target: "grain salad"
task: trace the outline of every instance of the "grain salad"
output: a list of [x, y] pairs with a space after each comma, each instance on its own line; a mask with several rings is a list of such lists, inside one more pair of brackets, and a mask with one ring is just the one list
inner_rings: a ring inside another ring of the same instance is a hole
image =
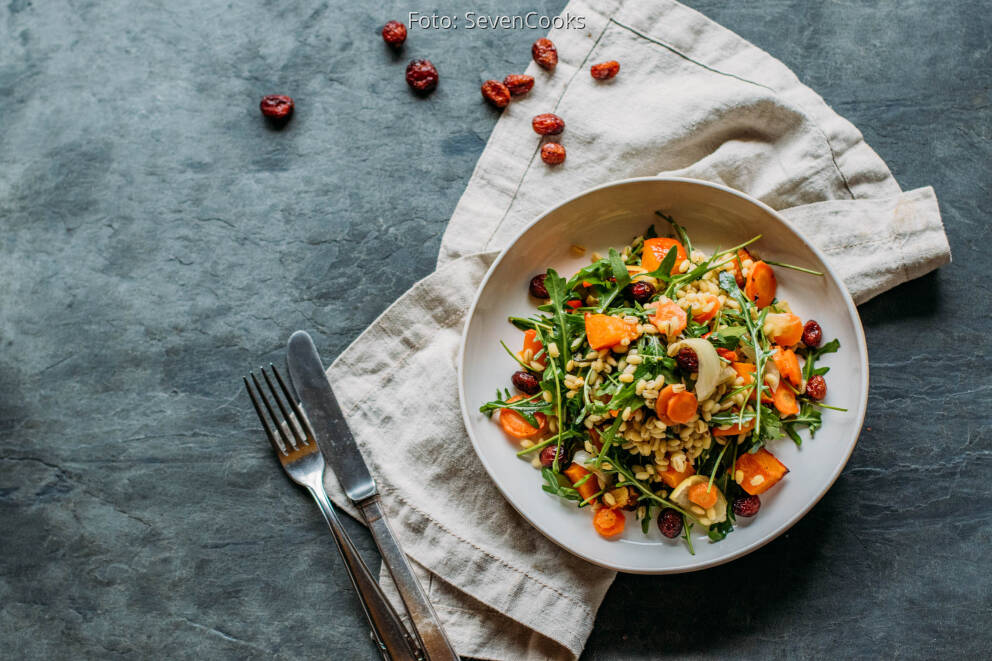
[[[511, 378], [516, 394], [505, 388], [479, 410], [495, 418], [507, 435], [519, 442], [518, 455], [542, 472], [544, 492], [591, 510], [594, 529], [606, 538], [619, 535], [632, 515], [646, 534], [653, 520], [667, 539], [683, 539], [691, 553], [693, 528], [703, 529], [714, 543], [732, 532], [738, 517], [756, 516], [761, 505], [760, 495], [780, 482], [789, 471], [766, 446], [786, 436], [801, 444], [800, 428], [812, 434], [821, 426], [823, 409], [842, 410], [825, 404], [827, 367], [815, 365], [819, 356], [839, 350], [838, 340], [822, 343], [823, 330], [815, 320], [800, 320], [787, 301], [778, 298], [776, 268], [798, 272], [795, 277], [822, 276], [814, 270], [760, 259], [752, 250], [761, 237], [711, 254], [694, 248], [683, 226], [658, 211], [673, 236], [658, 236], [654, 225], [621, 249], [610, 249], [607, 256], [590, 253], [590, 264], [566, 279], [552, 269], [533, 277], [527, 286], [538, 307], [535, 314], [508, 320], [524, 333], [520, 351], [502, 345], [518, 366]], [[573, 255], [586, 254], [583, 246], [570, 246]]]

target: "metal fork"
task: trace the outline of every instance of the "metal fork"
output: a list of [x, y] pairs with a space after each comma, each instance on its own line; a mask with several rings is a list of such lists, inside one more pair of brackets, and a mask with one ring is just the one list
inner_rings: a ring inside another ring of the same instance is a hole
[[[308, 490], [317, 503], [332, 533], [371, 626], [373, 636], [385, 658], [395, 661], [422, 661], [424, 656], [393, 608], [342, 526], [323, 486], [325, 462], [317, 446], [307, 420], [275, 366], [270, 364], [270, 368], [279, 386], [279, 392], [264, 368], [259, 369], [272, 397], [267, 397], [258, 379], [253, 372], [249, 374], [254, 390], [249, 383], [248, 377], [244, 377], [244, 383], [256, 412], [282, 466], [291, 479]], [[275, 402], [279, 415], [275, 411], [270, 400]], [[287, 409], [283, 400], [288, 403], [292, 413]], [[263, 406], [269, 417], [263, 414]]]

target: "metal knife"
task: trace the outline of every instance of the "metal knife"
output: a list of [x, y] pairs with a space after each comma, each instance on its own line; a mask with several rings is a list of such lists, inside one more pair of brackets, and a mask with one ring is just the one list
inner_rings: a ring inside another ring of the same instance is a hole
[[446, 636], [436, 614], [397, 541], [387, 520], [373, 479], [344, 418], [312, 339], [305, 331], [296, 331], [288, 342], [287, 362], [291, 378], [324, 458], [335, 474], [342, 488], [362, 514], [413, 623], [414, 631], [430, 661], [458, 661], [458, 657]]

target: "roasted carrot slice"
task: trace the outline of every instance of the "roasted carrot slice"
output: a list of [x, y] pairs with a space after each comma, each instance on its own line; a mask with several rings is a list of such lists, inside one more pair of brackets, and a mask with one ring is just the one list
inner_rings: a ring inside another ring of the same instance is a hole
[[718, 427], [711, 428], [711, 434], [714, 436], [733, 436], [748, 432], [754, 429], [755, 425], [755, 421], [753, 419], [741, 425], [734, 424], [727, 429], [721, 429]]
[[782, 376], [786, 378], [791, 384], [798, 388], [802, 382], [802, 375], [800, 366], [797, 355], [790, 349], [784, 349], [779, 347], [773, 355], [773, 359], [775, 364]]
[[803, 331], [803, 324], [800, 318], [796, 315], [789, 313], [784, 315], [780, 315], [776, 328], [776, 333], [773, 337], [773, 341], [781, 346], [786, 347], [792, 346], [798, 344], [801, 338]]
[[696, 396], [691, 392], [684, 391], [673, 394], [667, 402], [666, 409], [667, 417], [673, 421], [680, 424], [685, 424], [695, 415], [698, 403]]
[[800, 410], [797, 401], [795, 393], [791, 387], [786, 383], [780, 383], [778, 387], [773, 394], [774, 405], [782, 417], [785, 417], [798, 414]]
[[656, 415], [666, 426], [675, 426], [677, 423], [668, 416], [668, 405], [671, 399], [676, 393], [674, 384], [665, 386], [660, 393], [655, 403]]
[[[535, 413], [534, 416], [539, 423], [539, 427], [534, 427], [528, 423], [526, 419], [518, 412], [509, 408], [501, 408], [499, 414], [499, 422], [504, 431], [509, 435], [520, 439], [524, 439], [532, 437], [543, 431], [547, 426], [547, 418], [545, 414], [541, 413]], [[506, 401], [510, 403], [524, 399], [520, 394]]]
[[593, 518], [593, 525], [595, 530], [601, 535], [605, 537], [611, 537], [622, 533], [625, 527], [625, 517], [622, 511], [617, 509], [602, 507], [595, 514]]
[[676, 250], [676, 259], [671, 272], [675, 273], [682, 261], [687, 258], [686, 252], [684, 247], [681, 243], [674, 239], [668, 238], [652, 238], [644, 240], [644, 245], [641, 266], [649, 272], [657, 270], [668, 253], [674, 247]]
[[745, 286], [745, 295], [756, 304], [759, 309], [771, 304], [775, 297], [777, 286], [776, 278], [771, 267], [763, 261], [758, 261], [753, 266], [747, 278]]
[[704, 294], [705, 302], [698, 311], [693, 307], [692, 314], [693, 320], [698, 323], [704, 323], [714, 318], [720, 310], [721, 306], [720, 300], [716, 295], [710, 294]]
[[649, 319], [659, 332], [665, 334], [669, 340], [675, 337], [684, 330], [687, 324], [687, 316], [684, 310], [677, 304], [669, 299], [666, 299], [650, 303], [644, 308], [656, 310]]
[[755, 261], [751, 254], [744, 248], [737, 250], [737, 257], [733, 261], [735, 279], [739, 287], [743, 288], [745, 286], [746, 282], [741, 269], [741, 264], [746, 260]]
[[739, 358], [735, 351], [722, 348], [717, 348], [716, 351], [719, 356], [729, 361], [733, 362], [737, 362]]

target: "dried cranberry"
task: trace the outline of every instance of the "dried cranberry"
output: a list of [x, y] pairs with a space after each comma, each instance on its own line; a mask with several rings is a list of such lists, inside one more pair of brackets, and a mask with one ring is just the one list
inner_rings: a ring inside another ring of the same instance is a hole
[[546, 38], [539, 38], [532, 46], [532, 56], [535, 62], [543, 68], [547, 70], [553, 70], [556, 66], [558, 62], [558, 57], [557, 50], [552, 41]]
[[542, 449], [539, 458], [542, 466], [550, 468], [553, 465], [557, 450], [558, 462], [559, 466], [562, 466], [566, 461], [565, 451], [563, 447], [559, 449], [557, 445], [553, 444]]
[[534, 375], [526, 371], [515, 371], [511, 378], [513, 385], [521, 391], [529, 395], [533, 395], [541, 390], [540, 384]]
[[533, 130], [540, 135], [554, 135], [562, 133], [565, 127], [564, 121], [556, 115], [551, 113], [544, 113], [534, 117], [532, 121]]
[[495, 80], [486, 80], [481, 87], [481, 92], [484, 99], [497, 108], [501, 109], [506, 107], [510, 101], [511, 94], [507, 86], [500, 82]]
[[822, 340], [822, 330], [819, 324], [814, 320], [808, 320], [804, 326], [801, 339], [804, 344], [809, 347], [812, 348], [819, 346]]
[[620, 69], [620, 64], [616, 61], [608, 61], [592, 65], [590, 69], [590, 73], [593, 78], [599, 80], [605, 80], [610, 79], [616, 76]]
[[825, 398], [827, 390], [825, 379], [820, 375], [812, 375], [807, 382], [805, 390], [805, 394], [811, 398], [818, 401]]
[[395, 47], [399, 47], [405, 42], [407, 35], [407, 29], [405, 25], [399, 21], [391, 20], [385, 24], [381, 32], [384, 41], [389, 45]]
[[260, 105], [260, 110], [265, 117], [275, 121], [286, 121], [292, 115], [294, 108], [294, 102], [291, 97], [283, 95], [267, 95], [262, 98]]
[[689, 347], [682, 347], [675, 356], [676, 362], [681, 369], [687, 373], [694, 373], [698, 371], [699, 366], [698, 357], [695, 351]]
[[545, 283], [547, 276], [546, 274], [540, 274], [535, 276], [534, 276], [530, 282], [529, 287], [530, 294], [536, 298], [545, 299], [549, 298], [549, 294], [546, 288]]
[[542, 146], [540, 154], [542, 159], [546, 164], [555, 165], [562, 163], [566, 157], [566, 151], [564, 147], [557, 143], [547, 143]]
[[760, 498], [756, 495], [748, 495], [735, 498], [732, 504], [732, 511], [736, 516], [747, 517], [751, 517], [757, 514], [761, 506]]
[[435, 89], [438, 83], [439, 78], [437, 69], [429, 60], [415, 59], [410, 62], [406, 69], [406, 81], [411, 88], [420, 93], [427, 93]]
[[640, 282], [635, 282], [630, 285], [630, 294], [633, 299], [639, 303], [643, 304], [649, 301], [655, 293], [655, 289], [650, 283], [639, 281]]
[[662, 534], [667, 537], [673, 539], [677, 537], [681, 534], [684, 523], [682, 515], [673, 508], [665, 508], [660, 513], [658, 519], [658, 526]]
[[519, 96], [527, 93], [533, 88], [534, 80], [532, 76], [521, 74], [512, 74], [505, 77], [503, 83], [509, 90], [512, 96]]

